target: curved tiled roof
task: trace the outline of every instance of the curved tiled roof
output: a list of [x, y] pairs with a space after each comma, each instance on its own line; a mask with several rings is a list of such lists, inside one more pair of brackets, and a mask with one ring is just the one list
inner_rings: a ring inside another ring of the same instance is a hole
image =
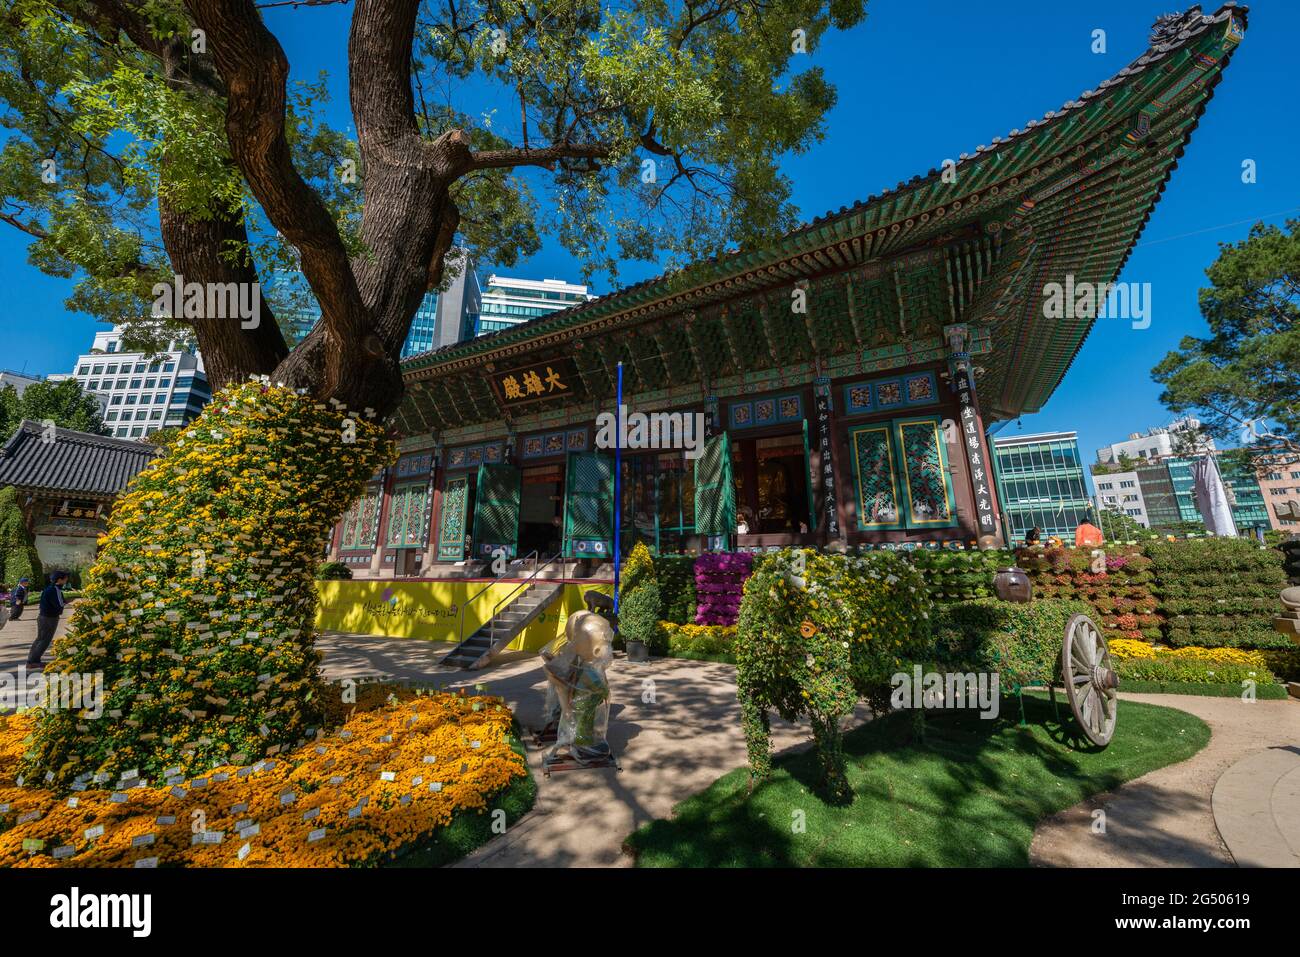
[[[767, 266], [797, 248], [812, 249], [851, 234], [860, 234], [868, 214], [878, 211], [894, 213], [902, 206], [911, 207], [913, 195], [939, 183], [944, 170], [936, 168], [893, 187], [817, 218], [760, 248], [736, 250], [703, 260], [565, 310], [541, 316], [511, 328], [410, 357], [403, 363], [409, 380], [421, 377], [419, 373], [447, 362], [487, 354], [508, 346], [595, 319], [643, 307], [648, 303]], [[1008, 149], [1018, 148], [1025, 138], [1063, 121], [1158, 65], [1213, 27], [1226, 23], [1235, 15], [1244, 23], [1249, 8], [1228, 1], [1212, 14], [1203, 14], [1198, 3], [1181, 14], [1163, 16], [1154, 24], [1147, 51], [1119, 72], [1035, 121], [976, 147], [973, 153], [961, 153], [956, 167], [960, 179], [965, 169], [998, 160]], [[888, 223], [874, 223], [866, 232]]]
[[45, 427], [39, 422], [24, 419], [14, 434], [0, 449], [0, 487], [13, 486], [25, 489], [100, 497], [115, 496], [125, 490], [130, 480], [160, 452], [157, 448], [140, 442], [58, 428], [53, 429], [53, 441], [47, 440]]

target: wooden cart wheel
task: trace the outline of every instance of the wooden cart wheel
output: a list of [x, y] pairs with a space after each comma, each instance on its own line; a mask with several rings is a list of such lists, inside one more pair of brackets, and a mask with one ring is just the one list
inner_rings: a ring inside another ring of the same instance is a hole
[[1116, 724], [1118, 678], [1114, 670], [1106, 641], [1097, 625], [1085, 614], [1074, 614], [1067, 623], [1061, 655], [1061, 672], [1072, 713], [1089, 741], [1100, 747], [1108, 746]]

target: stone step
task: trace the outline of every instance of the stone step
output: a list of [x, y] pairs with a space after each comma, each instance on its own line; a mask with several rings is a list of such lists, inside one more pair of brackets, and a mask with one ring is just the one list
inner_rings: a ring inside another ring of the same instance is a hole
[[1247, 756], [1230, 767], [1217, 781], [1212, 796], [1212, 807], [1216, 826], [1239, 867], [1279, 867], [1300, 868], [1300, 748], [1275, 747]]
[[562, 589], [562, 584], [531, 584], [492, 619], [483, 625], [472, 635], [455, 648], [442, 660], [443, 664], [465, 668], [484, 666], [495, 650], [506, 645], [530, 624], [544, 608], [554, 601]]
[[1300, 761], [1295, 767], [1284, 774], [1273, 787], [1270, 802], [1276, 824], [1293, 855], [1300, 863]]

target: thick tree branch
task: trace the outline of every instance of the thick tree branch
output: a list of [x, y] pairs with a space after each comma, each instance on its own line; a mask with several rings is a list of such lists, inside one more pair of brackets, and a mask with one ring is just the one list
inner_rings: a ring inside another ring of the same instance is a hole
[[342, 356], [357, 352], [375, 352], [366, 342], [371, 330], [344, 244], [333, 219], [317, 193], [305, 182], [294, 167], [285, 129], [288, 63], [282, 47], [263, 23], [251, 0], [187, 0], [197, 24], [205, 31], [218, 69], [227, 86], [226, 132], [232, 155], [273, 226], [299, 250], [303, 272], [321, 306], [323, 326], [337, 342], [338, 361], [330, 377], [335, 384], [342, 375]]
[[114, 43], [119, 33], [125, 34], [136, 47], [157, 57], [163, 65], [169, 84], [174, 87], [187, 86], [201, 88], [218, 96], [225, 96], [224, 86], [208, 54], [196, 54], [191, 50], [188, 37], [161, 38], [154, 35], [143, 15], [121, 0], [92, 0], [90, 10], [82, 11], [79, 4], [64, 4], [66, 13], [93, 28], [110, 43]]
[[362, 69], [352, 69], [350, 79], [350, 101], [360, 149], [367, 166], [374, 154], [398, 150], [419, 139], [411, 80], [411, 62], [419, 0], [358, 0], [351, 24], [348, 53], [349, 63]]
[[601, 143], [561, 144], [545, 147], [478, 151], [472, 154], [467, 168], [472, 171], [493, 168], [507, 168], [521, 166], [538, 166], [550, 169], [556, 161], [563, 159], [603, 159], [611, 154], [611, 146]]

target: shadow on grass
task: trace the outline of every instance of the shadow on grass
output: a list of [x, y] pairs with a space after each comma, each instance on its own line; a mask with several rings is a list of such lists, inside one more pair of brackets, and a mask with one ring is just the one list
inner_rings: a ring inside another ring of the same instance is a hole
[[1045, 695], [1025, 695], [1026, 727], [1019, 726], [1019, 709], [1013, 699], [1003, 699], [1000, 718], [986, 721], [973, 712], [928, 712], [923, 742], [913, 740], [911, 714], [894, 714], [868, 723], [846, 734], [843, 742], [854, 799], [848, 806], [832, 806], [820, 798], [816, 755], [806, 752], [778, 760], [772, 777], [749, 790], [747, 769], [735, 770], [675, 808], [673, 819], [656, 821], [635, 832], [625, 844], [641, 866], [820, 866], [1025, 866], [1035, 824], [1043, 817], [1165, 765], [1184, 760], [1209, 743], [1209, 727], [1193, 715], [1167, 708], [1124, 701], [1116, 733], [1108, 749], [1073, 747], [1068, 742], [1079, 739], [1066, 710], [1060, 723]]

